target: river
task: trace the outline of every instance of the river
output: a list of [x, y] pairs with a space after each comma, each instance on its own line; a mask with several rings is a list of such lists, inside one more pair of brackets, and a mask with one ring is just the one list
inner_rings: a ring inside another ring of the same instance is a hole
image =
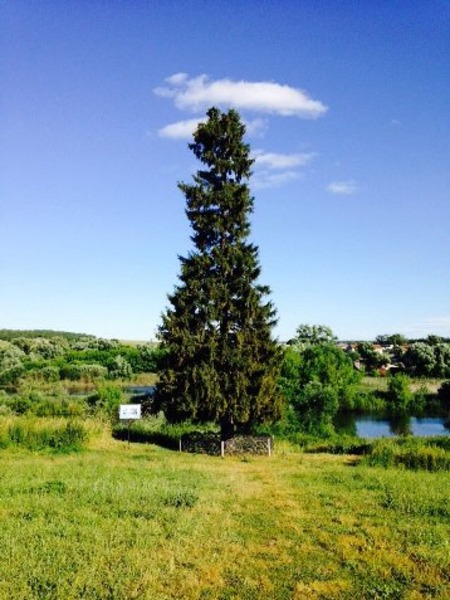
[[372, 438], [391, 437], [399, 435], [411, 435], [425, 437], [425, 436], [450, 435], [450, 430], [444, 426], [444, 417], [428, 416], [419, 417], [404, 415], [396, 417], [389, 417], [384, 415], [366, 414], [345, 414], [339, 416], [336, 420], [336, 428], [338, 432], [354, 434], [364, 438]]
[[[370, 438], [393, 437], [399, 435], [411, 435], [424, 437], [428, 436], [445, 435], [450, 435], [450, 430], [444, 426], [444, 417], [428, 416], [418, 417], [406, 415], [395, 417], [391, 417], [375, 414], [365, 414], [345, 413], [338, 416], [335, 424], [338, 432], [347, 433], [364, 438]], [[154, 391], [154, 386], [130, 386], [125, 390], [133, 396], [140, 395], [151, 395]]]

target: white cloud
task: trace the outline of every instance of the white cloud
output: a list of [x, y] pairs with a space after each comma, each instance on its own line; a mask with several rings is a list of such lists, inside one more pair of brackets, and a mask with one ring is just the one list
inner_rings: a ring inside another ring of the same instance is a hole
[[204, 119], [200, 119], [196, 118], [198, 119], [193, 119], [176, 122], [165, 126], [158, 131], [158, 135], [161, 137], [173, 139], [187, 139], [191, 138], [199, 123], [204, 121]]
[[310, 162], [314, 158], [315, 154], [313, 153], [307, 153], [285, 154], [265, 152], [257, 149], [253, 154], [255, 161], [255, 165], [265, 167], [269, 169], [291, 169], [295, 167], [304, 166]]
[[170, 84], [175, 86], [183, 84], [189, 77], [187, 73], [180, 72], [180, 73], [175, 74], [165, 79], [166, 82]]
[[[154, 93], [162, 97], [173, 99], [175, 106], [181, 110], [202, 111], [211, 105], [230, 106], [239, 109], [263, 113], [306, 118], [315, 118], [327, 112], [327, 107], [319, 101], [311, 98], [302, 90], [272, 82], [264, 82], [234, 81], [226, 78], [212, 81], [205, 75], [191, 78], [185, 73], [177, 73], [165, 79], [165, 85], [155, 89]], [[252, 180], [252, 187], [263, 188], [279, 186], [302, 177], [299, 168], [308, 164], [314, 157], [315, 153], [293, 153], [289, 154], [275, 153], [258, 150], [251, 155], [255, 158], [256, 173]], [[204, 118], [178, 121], [162, 127], [158, 133], [160, 137], [175, 139], [190, 139], [199, 123], [204, 122]], [[262, 137], [268, 127], [268, 118], [258, 117], [251, 120], [243, 120], [248, 135]]]
[[[207, 120], [203, 117], [193, 119], [178, 121], [165, 126], [158, 130], [158, 135], [161, 137], [173, 139], [191, 139], [195, 130], [197, 129], [198, 124]], [[245, 122], [246, 131], [250, 136], [261, 137], [267, 126], [266, 120], [262, 119], [256, 119], [251, 121]]]
[[155, 88], [154, 93], [162, 97], [173, 98], [176, 106], [181, 110], [201, 111], [212, 105], [226, 105], [241, 109], [287, 116], [295, 116], [305, 118], [317, 118], [326, 112], [327, 108], [322, 102], [312, 99], [302, 90], [273, 82], [261, 81], [263, 82], [235, 81], [227, 78], [210, 81], [206, 75], [190, 78], [184, 73], [178, 73], [165, 79], [166, 86]]
[[326, 188], [328, 192], [338, 195], [352, 195], [357, 191], [357, 187], [355, 181], [351, 180], [345, 181], [339, 181], [331, 182]]
[[255, 189], [261, 189], [278, 187], [303, 177], [301, 173], [297, 171], [286, 171], [279, 173], [278, 172], [274, 173], [269, 171], [263, 171], [255, 174], [253, 177], [251, 187]]
[[246, 130], [246, 132], [249, 136], [256, 137], [263, 137], [268, 127], [268, 123], [267, 119], [259, 118], [249, 121], [244, 121]]

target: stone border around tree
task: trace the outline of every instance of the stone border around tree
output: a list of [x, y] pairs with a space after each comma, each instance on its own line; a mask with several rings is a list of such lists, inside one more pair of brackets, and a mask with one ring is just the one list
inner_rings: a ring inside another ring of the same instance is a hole
[[205, 454], [217, 456], [232, 456], [248, 454], [255, 455], [265, 455], [272, 456], [274, 443], [272, 436], [266, 435], [255, 436], [245, 435], [237, 435], [227, 440], [221, 440], [219, 434], [211, 433], [193, 432], [182, 435], [179, 441], [179, 450], [182, 452]]

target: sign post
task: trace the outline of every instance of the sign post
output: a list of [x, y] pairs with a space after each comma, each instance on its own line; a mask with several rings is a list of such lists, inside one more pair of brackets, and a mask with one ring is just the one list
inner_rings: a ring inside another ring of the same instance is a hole
[[141, 404], [127, 404], [125, 405], [119, 405], [119, 419], [128, 421], [128, 446], [130, 443], [130, 427], [131, 421], [136, 420], [141, 418]]

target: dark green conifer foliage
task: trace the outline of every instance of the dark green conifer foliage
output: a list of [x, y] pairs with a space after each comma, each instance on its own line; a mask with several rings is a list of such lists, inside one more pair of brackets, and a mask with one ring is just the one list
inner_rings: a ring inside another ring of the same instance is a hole
[[193, 177], [193, 184], [181, 183], [178, 187], [185, 195], [187, 203], [186, 213], [193, 230], [192, 240], [196, 248], [185, 257], [180, 257], [181, 267], [180, 282], [169, 297], [170, 306], [165, 312], [159, 334], [165, 353], [156, 392], [156, 403], [171, 421], [180, 421], [189, 418], [197, 422], [213, 421], [221, 424], [222, 436], [229, 437], [235, 428], [244, 429], [256, 423], [276, 420], [280, 416], [281, 402], [276, 383], [280, 361], [279, 349], [272, 337], [272, 328], [276, 321], [274, 307], [267, 297], [270, 292], [269, 287], [256, 283], [260, 273], [257, 247], [248, 241], [250, 230], [249, 216], [253, 209], [253, 201], [247, 184], [252, 163], [249, 146], [242, 141], [246, 130], [235, 110], [224, 113], [213, 107], [207, 112], [208, 121], [199, 125], [194, 135], [194, 142], [188, 146], [205, 167]]

